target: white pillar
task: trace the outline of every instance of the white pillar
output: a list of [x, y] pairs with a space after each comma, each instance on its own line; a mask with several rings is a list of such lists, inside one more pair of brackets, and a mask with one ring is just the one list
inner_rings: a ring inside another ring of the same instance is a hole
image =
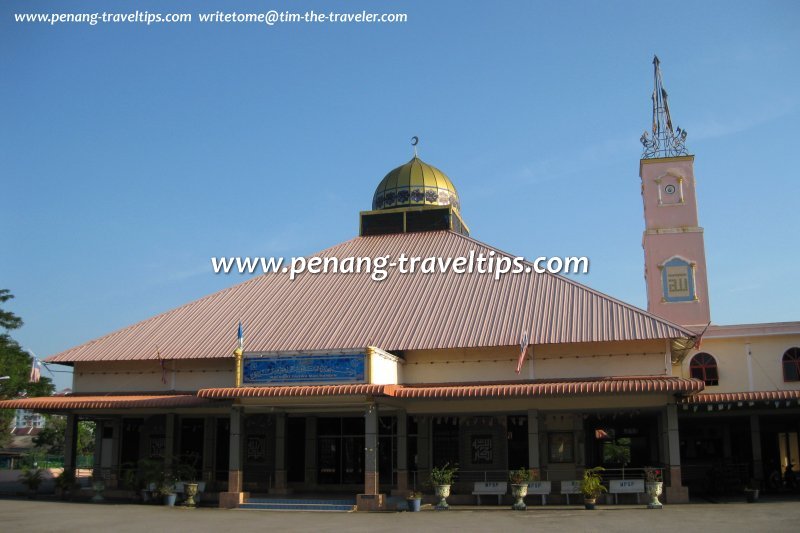
[[176, 415], [172, 413], [166, 414], [165, 431], [165, 438], [164, 459], [166, 464], [170, 465], [174, 457], [175, 441], [175, 435]]
[[682, 486], [682, 476], [680, 458], [680, 447], [678, 417], [676, 404], [668, 404], [662, 412], [664, 427], [664, 443], [666, 451], [667, 465], [666, 465], [669, 470], [669, 483], [664, 489], [664, 498], [667, 503], [688, 503], [689, 499], [688, 487]]
[[397, 491], [402, 493], [407, 491], [408, 487], [408, 455], [407, 440], [408, 436], [407, 425], [407, 415], [405, 411], [401, 410], [397, 412], [397, 446], [396, 450], [397, 458], [396, 462], [397, 466]]
[[305, 418], [305, 437], [306, 441], [305, 452], [305, 482], [306, 488], [314, 487], [317, 483], [317, 417], [310, 416]]
[[364, 458], [365, 486], [364, 494], [378, 494], [379, 479], [378, 472], [378, 408], [376, 404], [372, 404], [367, 407], [365, 415], [365, 454]]
[[212, 416], [205, 416], [203, 430], [203, 457], [201, 466], [200, 478], [209, 483], [214, 477], [214, 450], [216, 426], [215, 421], [217, 420]]
[[750, 420], [751, 442], [753, 466], [753, 477], [758, 483], [759, 486], [763, 479], [763, 465], [761, 443], [760, 420], [758, 415], [753, 414], [749, 416]]
[[364, 462], [364, 494], [357, 494], [357, 505], [359, 511], [373, 511], [382, 510], [384, 506], [384, 495], [379, 493], [378, 447], [378, 406], [375, 404], [368, 404], [365, 414], [365, 439]]
[[539, 434], [539, 423], [538, 410], [532, 409], [527, 412], [528, 424], [528, 458], [529, 468], [540, 468], [540, 457]]
[[287, 473], [285, 463], [286, 450], [285, 446], [286, 440], [286, 432], [287, 418], [285, 413], [280, 413], [275, 416], [276, 431], [275, 432], [275, 470], [274, 487], [270, 487], [270, 493], [279, 494], [284, 494], [288, 493], [287, 482]]
[[235, 406], [231, 408], [230, 423], [229, 468], [228, 488], [227, 492], [220, 493], [219, 506], [223, 508], [234, 508], [239, 506], [247, 498], [248, 494], [243, 491], [243, 463], [242, 459], [243, 453], [243, 442], [242, 435], [244, 428], [244, 420], [243, 408], [239, 406]]

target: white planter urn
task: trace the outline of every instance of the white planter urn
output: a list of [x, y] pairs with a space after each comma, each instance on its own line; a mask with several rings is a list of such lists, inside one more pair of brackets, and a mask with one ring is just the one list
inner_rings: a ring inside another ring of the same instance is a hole
[[436, 508], [438, 510], [445, 510], [449, 509], [449, 505], [446, 501], [446, 499], [450, 494], [451, 485], [435, 485], [435, 495], [441, 500], [437, 503]]
[[663, 486], [663, 482], [660, 481], [656, 482], [647, 482], [645, 485], [645, 489], [647, 493], [651, 500], [648, 504], [648, 509], [661, 509], [663, 506], [657, 497], [662, 494]]
[[512, 492], [512, 496], [516, 499], [512, 507], [513, 510], [524, 511], [527, 507], [525, 503], [524, 504], [524, 499], [527, 495], [528, 489], [528, 484], [527, 483], [523, 484], [511, 484]]
[[198, 493], [198, 483], [185, 483], [184, 487], [186, 498], [183, 504], [190, 507], [195, 507], [196, 505], [195, 497]]
[[98, 503], [104, 501], [103, 493], [105, 489], [105, 484], [104, 480], [100, 479], [101, 480], [92, 480], [92, 488], [95, 493], [91, 500], [93, 502]]

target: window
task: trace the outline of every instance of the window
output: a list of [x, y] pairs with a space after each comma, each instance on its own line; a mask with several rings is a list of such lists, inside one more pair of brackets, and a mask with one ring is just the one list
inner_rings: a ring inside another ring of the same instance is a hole
[[704, 384], [710, 386], [717, 386], [719, 381], [717, 364], [713, 356], [707, 353], [697, 353], [692, 359], [690, 365], [690, 373], [692, 378], [698, 379], [704, 381]]
[[459, 419], [456, 417], [437, 417], [434, 421], [432, 426], [433, 456], [433, 466], [440, 467], [446, 464], [454, 465], [460, 463], [459, 436]]
[[793, 381], [800, 381], [800, 348], [796, 347], [792, 347], [785, 352], [782, 359], [784, 381], [788, 382]]

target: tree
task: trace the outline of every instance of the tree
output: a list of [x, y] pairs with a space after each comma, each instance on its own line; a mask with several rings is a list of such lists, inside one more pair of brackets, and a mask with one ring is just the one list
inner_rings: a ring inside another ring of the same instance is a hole
[[[47, 454], [60, 455], [64, 453], [65, 449], [65, 441], [66, 417], [62, 415], [52, 415], [46, 417], [46, 422], [45, 426], [42, 430], [33, 440], [35, 446]], [[76, 449], [77, 455], [89, 455], [94, 453], [95, 439], [94, 432], [96, 423], [88, 421], [79, 421], [77, 427], [78, 431]]]
[[[0, 327], [3, 331], [0, 335], [0, 376], [9, 376], [9, 379], [0, 381], [0, 399], [9, 399], [24, 396], [30, 397], [51, 395], [54, 390], [54, 386], [50, 378], [42, 377], [38, 383], [30, 383], [29, 380], [32, 362], [31, 355], [27, 352], [9, 335], [8, 331], [17, 329], [23, 325], [23, 320], [12, 312], [0, 308]], [[6, 447], [11, 437], [9, 430], [14, 414], [14, 410], [0, 409], [0, 447]], [[12, 294], [6, 289], [0, 289], [0, 305], [13, 298]]]

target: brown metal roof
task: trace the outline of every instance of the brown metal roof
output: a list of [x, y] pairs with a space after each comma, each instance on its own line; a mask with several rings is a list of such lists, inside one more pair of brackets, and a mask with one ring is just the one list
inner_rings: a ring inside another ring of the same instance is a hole
[[200, 398], [229, 399], [238, 398], [291, 397], [330, 396], [355, 395], [384, 395], [385, 385], [365, 384], [348, 384], [342, 385], [294, 386], [212, 388], [199, 390], [197, 394]]
[[[516, 346], [527, 332], [530, 344], [571, 343], [680, 338], [695, 335], [688, 330], [559, 275], [530, 273], [504, 276], [498, 281], [491, 275], [474, 273], [402, 274], [390, 269], [388, 279], [374, 282], [368, 274], [302, 274], [294, 280], [281, 273], [265, 274], [48, 358], [49, 362], [216, 358], [230, 357], [235, 344], [236, 323], [241, 319], [245, 327], [245, 352], [272, 352], [352, 349], [377, 346], [390, 351], [394, 350]], [[499, 256], [511, 256], [470, 238], [448, 231], [357, 237], [317, 254], [324, 257], [374, 257], [382, 255], [454, 258], [493, 251]]]
[[711, 393], [699, 394], [682, 399], [683, 403], [698, 404], [737, 402], [764, 401], [785, 400], [800, 399], [800, 390], [783, 390], [779, 391], [758, 391], [723, 393]]
[[524, 382], [498, 382], [452, 383], [414, 385], [384, 385], [364, 384], [342, 385], [289, 386], [226, 388], [211, 388], [198, 391], [198, 396], [203, 398], [228, 399], [247, 397], [294, 397], [356, 395], [385, 396], [400, 398], [489, 398], [575, 396], [607, 394], [668, 393], [691, 393], [703, 390], [704, 383], [698, 379], [658, 376], [640, 376], [636, 377], [614, 377], [550, 380], [536, 380]]
[[182, 395], [155, 395], [81, 396], [61, 396], [39, 397], [0, 401], [0, 409], [29, 409], [46, 411], [76, 409], [146, 408], [163, 407], [197, 407], [211, 404], [208, 400], [192, 395], [186, 394]]
[[604, 394], [667, 393], [688, 393], [700, 391], [704, 386], [702, 381], [688, 378], [643, 376], [641, 377], [613, 377], [580, 379], [542, 380], [525, 383], [498, 383], [423, 385], [401, 386], [392, 395], [399, 398], [482, 398], [527, 397], [576, 396]]

